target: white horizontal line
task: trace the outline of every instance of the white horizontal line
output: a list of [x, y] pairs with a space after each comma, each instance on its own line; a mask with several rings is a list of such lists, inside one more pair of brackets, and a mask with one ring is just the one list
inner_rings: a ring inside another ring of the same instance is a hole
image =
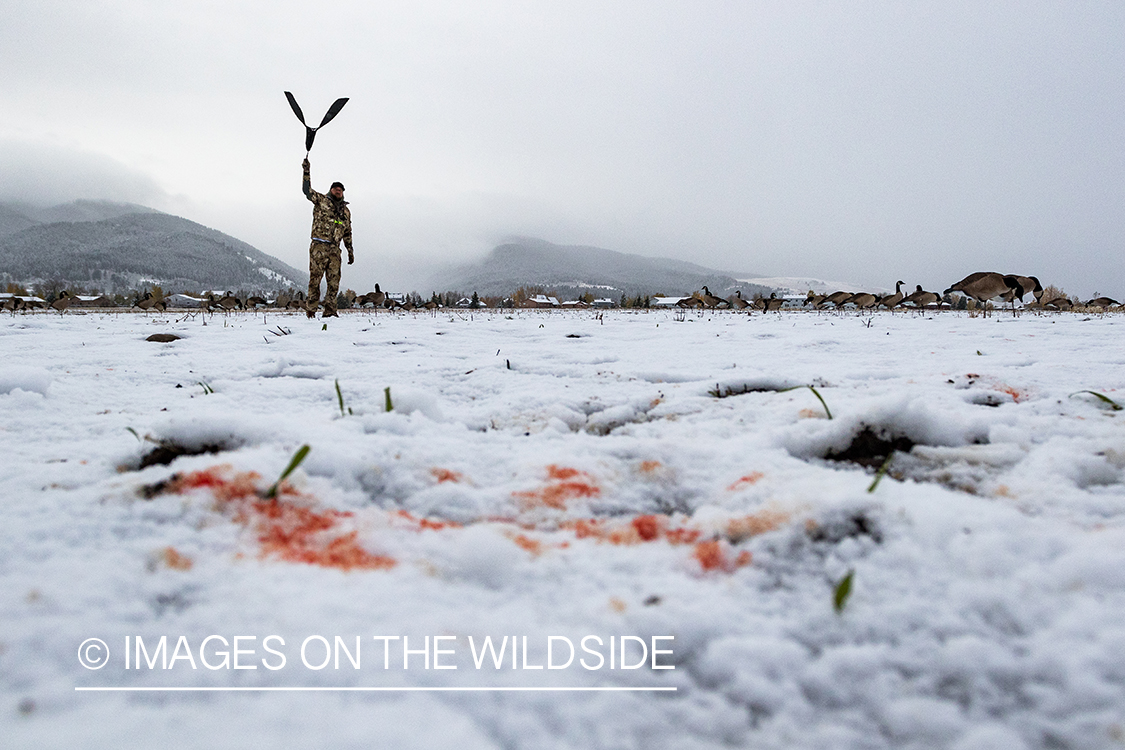
[[75, 691], [104, 692], [342, 692], [346, 691], [365, 692], [515, 692], [520, 691], [539, 692], [674, 692], [679, 689], [675, 687], [74, 687]]

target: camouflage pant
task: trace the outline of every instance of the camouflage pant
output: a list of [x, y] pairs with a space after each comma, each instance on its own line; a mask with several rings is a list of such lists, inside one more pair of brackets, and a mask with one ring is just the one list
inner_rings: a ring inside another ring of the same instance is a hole
[[327, 280], [327, 287], [324, 305], [326, 315], [335, 312], [337, 305], [337, 298], [341, 273], [341, 252], [339, 246], [313, 241], [310, 246], [309, 285], [307, 299], [307, 311], [313, 312], [317, 310], [320, 297], [320, 285], [322, 275]]

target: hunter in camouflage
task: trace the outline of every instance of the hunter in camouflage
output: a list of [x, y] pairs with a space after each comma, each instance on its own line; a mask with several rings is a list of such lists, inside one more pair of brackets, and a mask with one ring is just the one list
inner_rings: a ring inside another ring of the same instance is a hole
[[348, 264], [354, 263], [351, 227], [351, 216], [347, 202], [343, 200], [344, 186], [338, 182], [333, 183], [327, 196], [311, 189], [310, 163], [307, 158], [303, 162], [303, 178], [302, 189], [305, 195], [314, 206], [310, 251], [310, 277], [306, 309], [307, 317], [313, 318], [319, 305], [321, 276], [327, 280], [327, 286], [323, 317], [337, 316], [337, 298], [341, 273], [340, 242], [344, 244], [348, 253]]

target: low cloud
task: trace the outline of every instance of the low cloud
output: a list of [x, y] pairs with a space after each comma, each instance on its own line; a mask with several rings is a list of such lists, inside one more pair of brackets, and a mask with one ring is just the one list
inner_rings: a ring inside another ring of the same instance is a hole
[[166, 201], [166, 193], [153, 178], [102, 154], [51, 144], [4, 139], [0, 143], [0, 201], [10, 201], [46, 206], [82, 199], [114, 200], [151, 206]]

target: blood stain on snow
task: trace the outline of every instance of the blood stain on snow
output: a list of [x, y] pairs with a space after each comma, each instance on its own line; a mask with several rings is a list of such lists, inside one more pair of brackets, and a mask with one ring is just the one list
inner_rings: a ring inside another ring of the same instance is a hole
[[463, 475], [457, 472], [448, 469], [437, 467], [431, 468], [431, 475], [437, 480], [439, 484], [447, 482], [460, 483], [463, 479]]
[[660, 515], [640, 515], [625, 523], [608, 523], [604, 520], [595, 518], [578, 520], [562, 523], [561, 528], [573, 530], [578, 539], [590, 538], [616, 545], [630, 545], [650, 542], [663, 539], [670, 544], [689, 544], [695, 542], [701, 535], [701, 530], [671, 525], [669, 516]]
[[395, 515], [407, 521], [416, 527], [418, 531], [427, 530], [432, 530], [436, 531], [448, 528], [460, 528], [461, 524], [450, 521], [436, 521], [425, 518], [419, 518], [404, 510], [399, 510], [394, 512]]
[[754, 484], [764, 477], [763, 473], [759, 471], [754, 471], [742, 477], [727, 487], [727, 491], [735, 491]]
[[642, 515], [633, 519], [632, 524], [643, 541], [652, 541], [658, 537], [661, 529], [659, 523], [654, 515]]
[[537, 556], [542, 553], [542, 542], [533, 539], [522, 534], [520, 534], [513, 537], [513, 541], [520, 547], [535, 556]]
[[521, 500], [526, 507], [544, 506], [565, 511], [568, 501], [580, 498], [600, 496], [601, 490], [589, 474], [569, 467], [562, 467], [552, 464], [547, 467], [548, 479], [553, 482], [537, 490], [512, 492], [513, 496]]
[[275, 498], [264, 498], [257, 488], [260, 475], [253, 472], [242, 472], [229, 477], [230, 466], [220, 466], [175, 476], [163, 485], [161, 492], [180, 494], [195, 489], [208, 489], [217, 502], [219, 511], [230, 515], [233, 521], [254, 529], [262, 556], [344, 570], [366, 569], [371, 570], [392, 568], [397, 562], [392, 558], [370, 553], [357, 543], [358, 531], [342, 533], [338, 528], [341, 520], [353, 517], [351, 512], [331, 510], [318, 511], [294, 501], [305, 498], [283, 481]]
[[166, 566], [171, 569], [185, 571], [190, 570], [193, 565], [193, 560], [189, 557], [180, 553], [173, 546], [168, 546], [163, 549], [161, 553], [162, 560]]
[[752, 561], [752, 554], [748, 551], [742, 551], [733, 560], [729, 557], [720, 540], [706, 540], [695, 545], [694, 556], [704, 571], [720, 570], [726, 572], [732, 572], [739, 567], [749, 565]]
[[1026, 398], [1026, 394], [1014, 387], [1003, 384], [998, 384], [996, 390], [1007, 394], [1011, 396], [1014, 402], [1019, 403], [1021, 399]]
[[621, 614], [625, 612], [627, 608], [626, 602], [617, 597], [611, 597], [609, 601], [610, 609], [617, 614]]
[[651, 474], [662, 468], [661, 462], [653, 460], [645, 460], [639, 465], [639, 469], [642, 473]]
[[732, 519], [725, 525], [726, 536], [730, 541], [735, 543], [749, 537], [775, 530], [790, 520], [790, 515], [784, 512], [775, 510], [766, 510], [738, 518]]

